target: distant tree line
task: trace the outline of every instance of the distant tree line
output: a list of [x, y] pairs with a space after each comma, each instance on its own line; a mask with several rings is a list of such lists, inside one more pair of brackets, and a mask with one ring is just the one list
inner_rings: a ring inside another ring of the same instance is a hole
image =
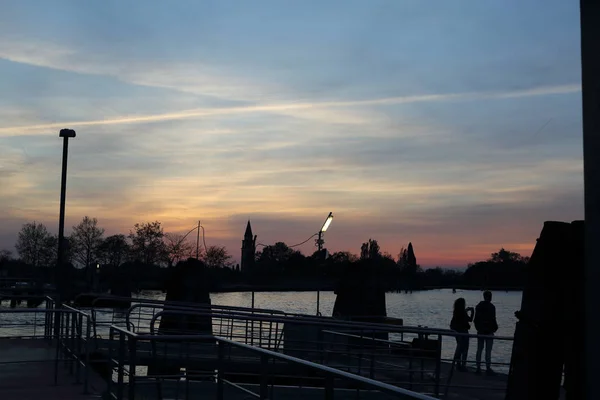
[[[166, 278], [165, 269], [196, 255], [196, 248], [183, 235], [176, 233], [164, 232], [160, 222], [156, 221], [135, 224], [127, 235], [119, 234], [105, 236], [105, 230], [99, 226], [97, 219], [86, 216], [77, 225], [73, 226], [71, 234], [65, 238], [65, 261], [71, 270], [71, 278], [87, 281], [91, 281], [94, 274], [102, 273], [106, 277], [113, 274], [116, 269], [127, 270], [129, 279], [133, 279], [134, 286], [159, 286]], [[48, 280], [53, 279], [53, 274], [46, 271], [57, 264], [58, 237], [50, 233], [44, 224], [33, 221], [23, 225], [18, 234], [15, 246], [17, 257], [12, 257], [11, 252], [4, 250], [0, 251], [0, 267], [4, 270], [6, 275], [22, 278], [32, 278]], [[198, 252], [198, 256], [209, 269], [220, 270], [214, 274], [228, 276], [232, 274], [232, 257], [223, 246], [211, 245]], [[119, 274], [119, 279], [123, 278], [123, 274]]]
[[[260, 247], [256, 253], [255, 263], [251, 271], [242, 272], [233, 262], [231, 255], [224, 246], [213, 245], [199, 249], [183, 235], [178, 233], [164, 232], [160, 222], [156, 221], [135, 224], [128, 234], [117, 234], [105, 236], [105, 230], [99, 226], [97, 219], [86, 216], [77, 225], [73, 226], [71, 235], [66, 238], [66, 260], [72, 271], [72, 275], [88, 281], [93, 274], [100, 274], [108, 280], [118, 272], [127, 271], [128, 277], [138, 289], [150, 288], [159, 289], [164, 284], [169, 268], [186, 259], [196, 257], [196, 252], [207, 268], [209, 278], [218, 285], [237, 284], [259, 284], [263, 286], [303, 282], [310, 287], [333, 286], [351, 265], [368, 265], [372, 272], [388, 290], [415, 290], [436, 287], [507, 288], [519, 288], [523, 286], [525, 270], [529, 258], [502, 248], [484, 261], [469, 264], [466, 270], [434, 268], [424, 270], [419, 266], [412, 243], [402, 248], [396, 257], [388, 253], [382, 253], [377, 240], [370, 239], [363, 243], [358, 255], [345, 251], [336, 252], [325, 258], [323, 253], [315, 252], [308, 256], [282, 242]], [[53, 275], [47, 271], [56, 264], [58, 240], [42, 223], [33, 222], [24, 224], [18, 235], [15, 246], [17, 257], [5, 250], [0, 251], [0, 270], [6, 275], [18, 277], [35, 276], [40, 279], [51, 280]], [[124, 274], [118, 273], [119, 279], [123, 279]]]

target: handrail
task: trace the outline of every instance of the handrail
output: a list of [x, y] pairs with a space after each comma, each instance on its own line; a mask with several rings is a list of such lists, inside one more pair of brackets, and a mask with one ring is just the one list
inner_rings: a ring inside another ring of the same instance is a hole
[[[245, 315], [236, 315], [236, 319], [249, 320], [255, 320], [260, 319], [269, 322], [281, 322], [279, 323], [291, 322], [308, 325], [344, 327], [350, 327], [360, 329], [368, 329], [381, 332], [425, 334], [434, 335], [453, 336], [463, 336], [487, 338], [492, 337], [489, 335], [465, 334], [450, 330], [446, 330], [427, 328], [412, 327], [372, 323], [367, 323], [334, 319], [332, 318], [325, 321], [323, 318], [313, 317], [288, 317], [282, 318], [274, 316], [254, 315], [249, 314]], [[208, 313], [171, 310], [162, 310], [152, 317], [150, 327], [154, 326], [157, 318], [165, 314], [174, 314], [195, 316], [230, 317], [232, 314], [221, 314], [217, 312], [206, 312]], [[514, 340], [514, 337], [492, 336], [494, 339], [503, 340]]]
[[383, 343], [393, 345], [407, 344], [405, 343], [407, 342], [388, 340], [383, 339], [368, 337], [370, 336], [363, 336], [351, 334], [343, 332], [340, 332], [328, 330], [323, 330], [322, 332], [324, 333], [341, 336], [346, 337], [359, 339], [364, 340], [370, 340], [379, 343]]
[[64, 309], [72, 311], [76, 313], [81, 314], [89, 318], [91, 317], [90, 314], [86, 313], [84, 310], [78, 309], [68, 305], [64, 304], [62, 306]]
[[259, 315], [267, 314], [286, 315], [286, 313], [282, 311], [266, 309], [254, 309], [242, 307], [215, 305], [206, 305], [199, 303], [171, 302], [147, 303], [141, 302], [132, 305], [126, 312], [126, 323], [129, 327], [132, 312], [139, 308], [149, 307], [154, 307], [157, 309], [164, 309], [168, 308], [168, 311], [179, 310], [185, 311], [204, 310], [218, 310], [228, 312], [237, 312]]
[[[410, 327], [407, 327], [412, 330], [402, 332], [405, 333], [420, 333], [428, 335], [436, 335], [456, 337], [483, 338], [492, 338], [495, 340], [514, 341], [514, 337], [510, 336], [501, 336], [478, 334], [464, 333], [455, 331], [450, 329], [446, 330], [445, 329], [425, 328], [415, 328], [418, 329], [426, 329], [426, 331], [420, 331], [414, 330]], [[343, 334], [340, 332], [330, 331], [330, 333]], [[346, 334], [353, 331], [347, 331], [343, 333]], [[397, 331], [389, 331], [394, 333]]]
[[371, 388], [390, 394], [399, 395], [406, 399], [429, 400], [436, 400], [435, 398], [427, 395], [418, 393], [405, 389], [358, 375], [347, 372], [284, 354], [261, 348], [248, 345], [217, 336], [209, 335], [140, 335], [113, 325], [110, 330], [115, 330], [125, 335], [139, 340], [170, 341], [179, 341], [193, 340], [191, 341], [212, 339], [219, 343], [223, 343], [251, 351], [262, 355], [300, 365], [323, 372], [324, 374], [361, 383]]
[[[87, 296], [96, 296], [92, 301], [92, 308], [94, 308], [97, 301], [102, 300], [128, 301], [134, 303], [130, 308], [138, 304], [168, 305], [197, 307], [203, 305], [202, 303], [171, 301], [140, 298], [138, 297], [130, 297], [110, 295], [105, 295], [93, 293], [81, 293], [75, 297], [75, 303], [80, 297]], [[259, 309], [247, 307], [216, 305], [211, 305], [211, 307], [219, 307], [229, 309], [246, 310], [250, 311], [250, 310], [282, 314], [287, 314], [281, 310], [269, 309]]]
[[[284, 318], [265, 315], [247, 314], [225, 314], [217, 312], [203, 312], [195, 311], [173, 310], [164, 310], [157, 313], [152, 317], [150, 325], [151, 331], [152, 331], [157, 319], [168, 314], [174, 315], [203, 316], [217, 318], [235, 317], [237, 319], [250, 321], [261, 320], [266, 322], [287, 323], [293, 322], [295, 323], [322, 327], [324, 323], [323, 319], [295, 317], [284, 317]], [[362, 327], [365, 329], [369, 329], [383, 331], [395, 331], [395, 329], [390, 330], [390, 327], [382, 326], [377, 326], [377, 324], [359, 324], [353, 323], [350, 326], [347, 321], [331, 319], [327, 321], [327, 326], [344, 327], [352, 326], [353, 328]]]

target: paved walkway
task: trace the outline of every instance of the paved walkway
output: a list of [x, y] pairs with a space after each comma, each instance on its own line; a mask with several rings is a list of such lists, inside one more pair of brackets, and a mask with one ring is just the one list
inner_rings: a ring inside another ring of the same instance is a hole
[[101, 393], [107, 385], [90, 370], [89, 377], [89, 394], [83, 394], [83, 384], [76, 384], [76, 376], [69, 374], [68, 370], [61, 361], [58, 365], [57, 372], [57, 385], [54, 384], [55, 378], [55, 362], [56, 348], [44, 340], [36, 339], [31, 340], [25, 339], [1, 339], [0, 344], [0, 399], [5, 400], [39, 400], [44, 399], [51, 400], [55, 399], [78, 400], [99, 399]]

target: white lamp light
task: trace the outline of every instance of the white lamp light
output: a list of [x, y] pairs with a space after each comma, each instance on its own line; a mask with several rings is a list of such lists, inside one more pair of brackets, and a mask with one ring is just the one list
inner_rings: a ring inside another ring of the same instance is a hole
[[333, 217], [333, 216], [332, 212], [330, 212], [320, 231], [323, 232], [325, 232], [328, 228], [332, 221]]

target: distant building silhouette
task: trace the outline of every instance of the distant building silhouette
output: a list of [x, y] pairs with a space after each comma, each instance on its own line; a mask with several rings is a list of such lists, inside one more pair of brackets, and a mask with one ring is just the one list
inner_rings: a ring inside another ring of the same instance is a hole
[[241, 254], [241, 271], [245, 273], [252, 271], [255, 263], [256, 240], [256, 236], [253, 234], [250, 222], [248, 220], [246, 229], [242, 243]]

